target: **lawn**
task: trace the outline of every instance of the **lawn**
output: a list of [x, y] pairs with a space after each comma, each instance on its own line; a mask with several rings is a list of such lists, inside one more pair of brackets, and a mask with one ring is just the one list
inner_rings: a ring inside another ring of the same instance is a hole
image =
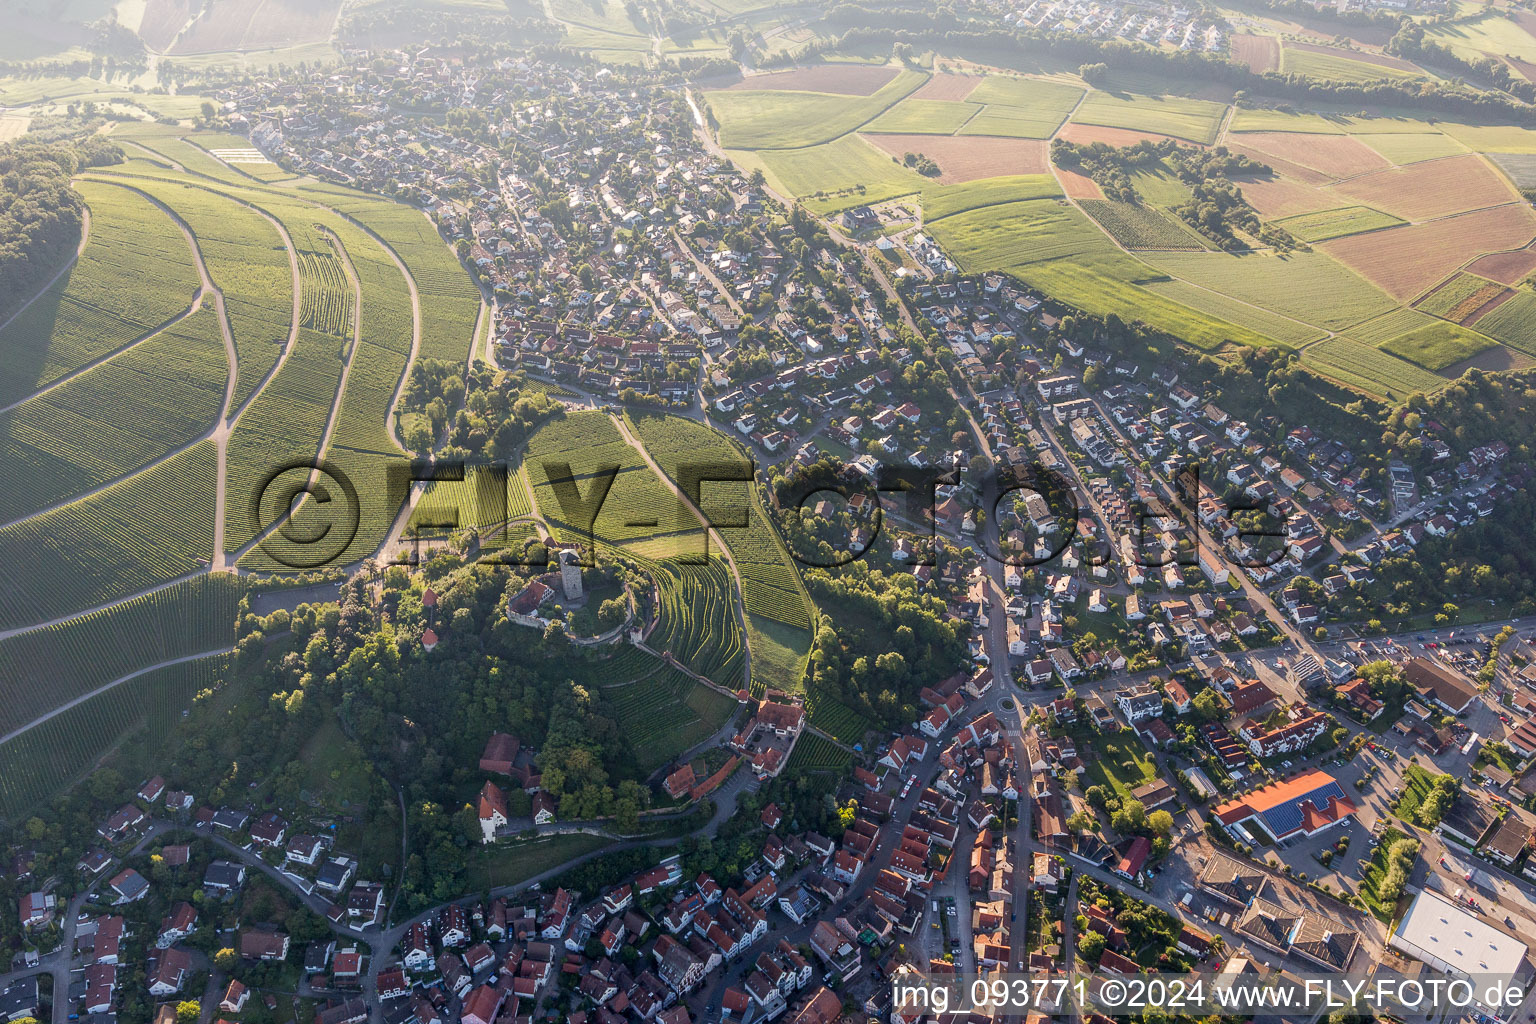
[[1156, 132], [1208, 145], [1215, 141], [1227, 105], [1218, 102], [1169, 96], [1121, 95], [1094, 90], [1071, 117], [1074, 122], [1120, 128]]
[[1361, 876], [1359, 892], [1373, 915], [1384, 922], [1389, 922], [1395, 910], [1395, 902], [1391, 905], [1382, 904], [1377, 897], [1377, 889], [1385, 879], [1388, 870], [1387, 855], [1393, 843], [1409, 837], [1399, 829], [1389, 827], [1384, 829], [1379, 837], [1379, 844]]
[[1397, 302], [1339, 263], [1317, 252], [1285, 255], [1206, 253], [1149, 254], [1147, 261], [1167, 274], [1325, 329], [1338, 330], [1395, 308]]
[[705, 101], [719, 124], [719, 142], [726, 149], [785, 149], [811, 146], [838, 138], [868, 122], [920, 87], [928, 76], [922, 72], [904, 71], [871, 96], [768, 90], [724, 90], [704, 93]]
[[1496, 342], [1480, 334], [1447, 321], [1425, 326], [1387, 341], [1380, 346], [1383, 350], [1430, 370], [1440, 370], [1469, 358], [1494, 346]]
[[951, 135], [983, 108], [975, 103], [907, 98], [898, 103], [864, 126], [865, 131], [875, 132]]
[[1062, 191], [1052, 175], [1015, 175], [991, 178], [951, 185], [933, 183], [924, 186], [921, 199], [925, 223], [931, 223], [942, 218], [972, 210], [1018, 201], [1059, 197]]
[[582, 834], [571, 834], [500, 843], [481, 849], [470, 857], [467, 867], [466, 887], [468, 891], [483, 892], [502, 886], [517, 885], [543, 872], [557, 868], [571, 859], [601, 850], [614, 842], [605, 837]]
[[1127, 734], [1122, 736], [1100, 735], [1090, 742], [1094, 748], [1086, 759], [1089, 785], [1097, 784], [1111, 789], [1122, 799], [1129, 798], [1134, 788], [1155, 779], [1157, 775], [1155, 759]]
[[1418, 764], [1412, 762], [1404, 770], [1404, 788], [1393, 808], [1393, 812], [1404, 821], [1415, 823], [1418, 810], [1420, 806], [1433, 790], [1436, 778]]
[[1278, 220], [1274, 223], [1302, 241], [1311, 243], [1405, 223], [1401, 219], [1365, 206], [1349, 206], [1338, 209], [1302, 214]]

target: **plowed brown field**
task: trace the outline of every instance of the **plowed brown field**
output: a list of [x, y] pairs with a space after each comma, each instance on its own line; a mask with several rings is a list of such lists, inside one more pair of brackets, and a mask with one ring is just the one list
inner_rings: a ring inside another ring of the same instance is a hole
[[1421, 224], [1370, 232], [1318, 244], [1319, 249], [1338, 259], [1399, 300], [1405, 300], [1420, 293], [1473, 258], [1489, 250], [1514, 248], [1530, 241], [1536, 232], [1536, 218], [1527, 207], [1500, 207]]

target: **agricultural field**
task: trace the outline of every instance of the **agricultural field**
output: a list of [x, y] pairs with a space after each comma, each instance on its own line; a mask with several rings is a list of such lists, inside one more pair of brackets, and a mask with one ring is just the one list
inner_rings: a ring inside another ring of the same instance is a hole
[[1508, 153], [1489, 153], [1489, 157], [1507, 175], [1517, 188], [1536, 188], [1536, 154]]
[[1278, 70], [1280, 62], [1280, 50], [1279, 41], [1272, 36], [1245, 34], [1234, 34], [1231, 39], [1233, 58], [1257, 73]]
[[1519, 198], [1504, 180], [1477, 156], [1469, 154], [1436, 160], [1359, 176], [1332, 186], [1331, 191], [1351, 198], [1360, 204], [1387, 212], [1411, 221], [1417, 221], [1514, 202]]
[[763, 89], [731, 89], [706, 92], [703, 96], [718, 124], [720, 146], [727, 149], [783, 149], [810, 146], [830, 141], [862, 126], [917, 89], [927, 77], [921, 72], [903, 71], [884, 86], [869, 96], [834, 95], [829, 93], [782, 91]]
[[1415, 308], [1445, 320], [1464, 325], [1475, 319], [1487, 304], [1507, 294], [1509, 290], [1504, 286], [1468, 273], [1458, 273], [1415, 304]]
[[840, 776], [847, 774], [852, 764], [853, 754], [829, 740], [810, 732], [804, 732], [797, 741], [785, 770], [791, 773], [828, 773]]
[[1323, 332], [1318, 328], [1257, 307], [1220, 293], [1175, 279], [1144, 284], [1148, 291], [1224, 321], [1230, 322], [1259, 333], [1281, 344], [1294, 346], [1317, 339]]
[[855, 711], [832, 698], [820, 695], [813, 695], [807, 698], [808, 722], [837, 739], [849, 744], [863, 743], [867, 732], [876, 728], [874, 724]]
[[[647, 642], [655, 650], [672, 653], [681, 664], [727, 688], [737, 689], [743, 685], [744, 635], [738, 618], [736, 592], [727, 563], [716, 553], [704, 564], [680, 564], [676, 562], [654, 562], [646, 565], [656, 579], [660, 602], [659, 621]], [[630, 551], [626, 557], [639, 558]]]
[[228, 659], [218, 654], [148, 671], [96, 696], [87, 699], [43, 723], [0, 744], [0, 814], [10, 818], [44, 805], [95, 767], [104, 754], [124, 734], [142, 731], [149, 744], [168, 740], [183, 711], [189, 709], [198, 693], [218, 687]]
[[1245, 199], [1262, 218], [1271, 220], [1338, 208], [1342, 201], [1312, 186], [1277, 175], [1263, 177], [1245, 177], [1237, 182]]
[[1313, 243], [1403, 224], [1402, 219], [1362, 206], [1351, 206], [1314, 213], [1297, 215], [1277, 220], [1273, 222], [1301, 241]]
[[1483, 12], [1470, 17], [1426, 25], [1426, 40], [1440, 43], [1463, 55], [1476, 58], [1509, 55], [1527, 62], [1536, 62], [1536, 38], [1524, 26], [1523, 21], [1490, 7]]
[[921, 154], [933, 160], [943, 172], [935, 179], [942, 184], [956, 184], [1005, 176], [1044, 175], [1049, 172], [1046, 143], [1039, 140], [1011, 138], [872, 134], [863, 134], [862, 138], [899, 160], [908, 152]]
[[941, 218], [968, 211], [1023, 200], [1060, 197], [1061, 189], [1054, 177], [1046, 174], [997, 177], [958, 185], [931, 185], [924, 188], [921, 199], [924, 220], [930, 223]]
[[891, 82], [898, 74], [897, 69], [889, 67], [874, 67], [851, 64], [821, 64], [784, 71], [772, 72], [745, 77], [728, 88], [735, 91], [757, 91], [761, 90], [807, 92], [866, 97], [874, 95]]
[[1117, 241], [1127, 249], [1204, 251], [1209, 248], [1204, 239], [1173, 215], [1147, 205], [1120, 202], [1083, 200], [1080, 204], [1083, 210]]
[[1258, 132], [1232, 136], [1232, 142], [1262, 160], [1281, 159], [1297, 163], [1333, 178], [1341, 178], [1388, 168], [1388, 160], [1356, 137], [1345, 135], [1274, 132]]
[[1470, 358], [1496, 345], [1490, 338], [1452, 323], [1435, 323], [1398, 336], [1381, 344], [1381, 349], [1431, 371], [1437, 371]]
[[1377, 133], [1355, 136], [1394, 165], [1405, 165], [1421, 161], [1464, 154], [1466, 148], [1449, 136], [1438, 133]]
[[1061, 125], [1083, 94], [1083, 90], [1076, 85], [1048, 80], [987, 76], [969, 94], [966, 102], [984, 104], [983, 109], [960, 129], [960, 134], [979, 136], [992, 135], [1016, 138], [1049, 139]]
[[328, 41], [342, 0], [265, 0], [261, 4], [213, 3], [179, 36], [168, 52], [178, 56], [273, 49]]
[[1424, 77], [1424, 73], [1407, 62], [1373, 53], [1347, 50], [1341, 48], [1287, 41], [1282, 45], [1279, 69], [1282, 73], [1304, 75], [1318, 79], [1349, 82]]
[[[245, 583], [227, 574], [202, 576], [117, 605], [48, 626], [0, 639], [0, 736], [7, 736], [60, 705], [160, 661], [227, 650], [233, 647], [235, 616]], [[47, 689], [37, 686], [39, 679], [49, 679]]]
[[1509, 206], [1489, 209], [1433, 221], [1381, 230], [1322, 243], [1319, 248], [1400, 301], [1416, 296], [1470, 260], [1488, 252], [1525, 246], [1536, 233], [1536, 219], [1527, 208]]
[[1227, 105], [1215, 101], [1169, 96], [1122, 95], [1095, 90], [1086, 97], [1071, 119], [1075, 123], [1159, 133], [1202, 144], [1214, 143]]
[[1390, 339], [1433, 324], [1434, 318], [1409, 307], [1401, 307], [1383, 315], [1353, 326], [1349, 330], [1350, 338], [1373, 345], [1377, 345]]
[[1400, 401], [1416, 391], [1429, 393], [1445, 386], [1448, 380], [1372, 346], [1344, 337], [1335, 337], [1307, 346], [1301, 353], [1302, 362], [1314, 371], [1335, 379], [1346, 385], [1395, 401]]
[[1314, 252], [1279, 255], [1185, 254], [1148, 254], [1147, 261], [1170, 275], [1327, 330], [1339, 330], [1393, 308], [1394, 302], [1386, 295], [1325, 256]]
[[1475, 326], [1478, 331], [1526, 355], [1536, 356], [1536, 293], [1522, 290], [1515, 293], [1513, 297], [1476, 321]]
[[0, 415], [0, 431], [8, 465], [25, 470], [0, 499], [0, 522], [29, 514], [84, 490], [113, 481], [175, 452], [212, 430], [223, 404], [229, 368], [213, 304], [207, 303], [199, 311], [116, 355], [66, 379], [53, 388]]
[[863, 126], [863, 132], [951, 135], [983, 109], [979, 105], [972, 103], [919, 99], [914, 96], [903, 100]]
[[732, 153], [744, 167], [762, 167], [769, 183], [785, 193], [806, 199], [808, 207], [819, 213], [830, 213], [847, 207], [875, 202], [919, 192], [929, 180], [899, 163], [900, 153], [894, 159], [858, 135], [849, 134], [832, 142], [802, 149]]

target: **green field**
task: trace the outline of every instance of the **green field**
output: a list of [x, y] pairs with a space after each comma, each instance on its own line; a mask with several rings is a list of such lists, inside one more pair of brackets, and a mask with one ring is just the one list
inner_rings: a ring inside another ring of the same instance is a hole
[[1034, 199], [1056, 198], [1061, 195], [1060, 187], [1053, 175], [1022, 175], [992, 178], [950, 185], [931, 183], [924, 186], [921, 199], [924, 220], [929, 223], [959, 213], [1005, 203]]
[[1188, 202], [1192, 195], [1190, 187], [1179, 179], [1169, 170], [1160, 165], [1157, 169], [1139, 170], [1129, 176], [1132, 184], [1144, 201], [1155, 206], [1168, 207], [1176, 207]]
[[1302, 349], [1302, 362], [1318, 372], [1369, 393], [1400, 401], [1415, 391], [1432, 392], [1447, 385], [1448, 380], [1389, 354], [1378, 348], [1343, 337], [1334, 337]]
[[1158, 777], [1156, 759], [1144, 750], [1139, 743], [1130, 742], [1120, 736], [1103, 733], [1092, 739], [1093, 750], [1084, 759], [1088, 766], [1085, 785], [1100, 785], [1112, 791], [1115, 796], [1123, 800], [1131, 798], [1133, 789]]
[[1449, 136], [1439, 133], [1386, 133], [1382, 134], [1360, 134], [1355, 137], [1393, 163], [1403, 165], [1429, 159], [1462, 154], [1466, 152], [1465, 148]]
[[1205, 251], [1209, 249], [1203, 238], [1173, 215], [1147, 205], [1103, 200], [1081, 200], [1079, 206], [1123, 246], [1130, 249]]
[[1403, 307], [1353, 326], [1349, 330], [1349, 335], [1352, 339], [1374, 345], [1433, 323], [1433, 318], [1412, 308]]
[[1458, 273], [1415, 304], [1415, 308], [1436, 317], [1458, 319], [1450, 316], [1458, 307], [1472, 299], [1481, 292], [1485, 300], [1498, 292], [1503, 286], [1469, 273]]
[[1486, 336], [1451, 323], [1442, 322], [1423, 327], [1385, 342], [1380, 347], [1385, 351], [1432, 371], [1440, 370], [1469, 358], [1494, 346], [1495, 342]]
[[825, 144], [801, 149], [745, 151], [732, 152], [732, 157], [744, 167], [762, 167], [769, 182], [787, 194], [807, 199], [807, 206], [822, 214], [857, 205], [881, 201], [921, 191], [931, 180], [904, 166], [857, 135], [851, 134]]
[[1436, 125], [1446, 134], [1468, 148], [1480, 152], [1529, 155], [1536, 154], [1536, 130], [1512, 125], [1474, 125], [1451, 122], [1444, 122]]
[[1529, 62], [1536, 62], [1536, 38], [1518, 25], [1514, 20], [1495, 10], [1489, 9], [1484, 13], [1454, 21], [1433, 23], [1426, 26], [1425, 38], [1449, 47], [1462, 55], [1475, 57], [1508, 55]]
[[719, 143], [725, 149], [782, 149], [803, 147], [831, 141], [864, 125], [921, 86], [927, 76], [922, 72], [904, 71], [871, 96], [855, 96], [793, 91], [753, 90], [725, 90], [708, 92], [703, 95], [719, 126]]
[[1388, 214], [1364, 206], [1350, 206], [1337, 209], [1297, 215], [1273, 222], [1303, 242], [1314, 243], [1376, 229], [1399, 225], [1405, 222]]
[[1317, 79], [1350, 82], [1360, 82], [1383, 79], [1395, 79], [1423, 77], [1420, 73], [1352, 59], [1341, 55], [1329, 54], [1298, 50], [1288, 46], [1281, 46], [1281, 73], [1303, 75]]
[[1536, 295], [1528, 291], [1518, 291], [1514, 297], [1506, 301], [1474, 323], [1477, 330], [1518, 351], [1536, 356]]
[[951, 135], [982, 109], [978, 104], [966, 102], [923, 100], [909, 98], [903, 100], [863, 126], [865, 132], [907, 133]]
[[1308, 133], [1373, 135], [1390, 134], [1431, 135], [1449, 127], [1445, 122], [1430, 122], [1405, 113], [1386, 112], [1375, 116], [1363, 116], [1358, 113], [1339, 110], [1322, 110], [1302, 111], [1238, 106], [1228, 127], [1230, 132], [1263, 132], [1284, 131]]
[[968, 104], [985, 104], [984, 109], [960, 130], [961, 135], [987, 135], [1044, 139], [1052, 136], [1084, 94], [1079, 86], [1049, 80], [988, 76], [981, 81], [967, 98]]
[[1160, 133], [1205, 144], [1214, 143], [1227, 105], [1212, 101], [1169, 96], [1121, 95], [1097, 90], [1090, 93], [1072, 116], [1072, 120], [1077, 123]]
[[1259, 254], [1241, 256], [1223, 253], [1195, 254], [1148, 254], [1147, 259], [1152, 265], [1176, 277], [1324, 329], [1339, 330], [1394, 308], [1398, 303], [1332, 259], [1315, 252], [1282, 256]]
[[947, 217], [932, 225], [932, 234], [965, 272], [970, 273], [1087, 254], [1115, 252], [1114, 246], [1090, 220], [1074, 208], [1056, 200], [1040, 199], [972, 210]]
[[1144, 285], [1149, 291], [1215, 317], [1252, 330], [1286, 346], [1296, 346], [1318, 338], [1323, 332], [1319, 329], [1251, 305], [1225, 295], [1178, 280], [1171, 279]]
[[797, 741], [786, 767], [786, 771], [792, 773], [812, 772], [829, 773], [841, 776], [847, 774], [852, 764], [853, 755], [838, 745], [814, 733], [804, 732]]

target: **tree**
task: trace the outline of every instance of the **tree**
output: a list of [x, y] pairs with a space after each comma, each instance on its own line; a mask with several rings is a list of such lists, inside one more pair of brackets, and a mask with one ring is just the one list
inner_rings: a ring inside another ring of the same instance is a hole
[[1079, 74], [1088, 85], [1100, 86], [1107, 80], [1109, 68], [1107, 64], [1103, 62], [1085, 63], [1079, 67]]
[[1173, 826], [1173, 818], [1169, 811], [1158, 809], [1147, 816], [1147, 824], [1153, 833], [1165, 838], [1171, 834]]
[[177, 1004], [176, 1011], [177, 1024], [194, 1024], [199, 1019], [201, 1011], [199, 1000], [183, 1000]]
[[220, 970], [227, 971], [231, 970], [236, 964], [236, 956], [235, 951], [231, 948], [220, 948], [214, 955], [213, 962]]

